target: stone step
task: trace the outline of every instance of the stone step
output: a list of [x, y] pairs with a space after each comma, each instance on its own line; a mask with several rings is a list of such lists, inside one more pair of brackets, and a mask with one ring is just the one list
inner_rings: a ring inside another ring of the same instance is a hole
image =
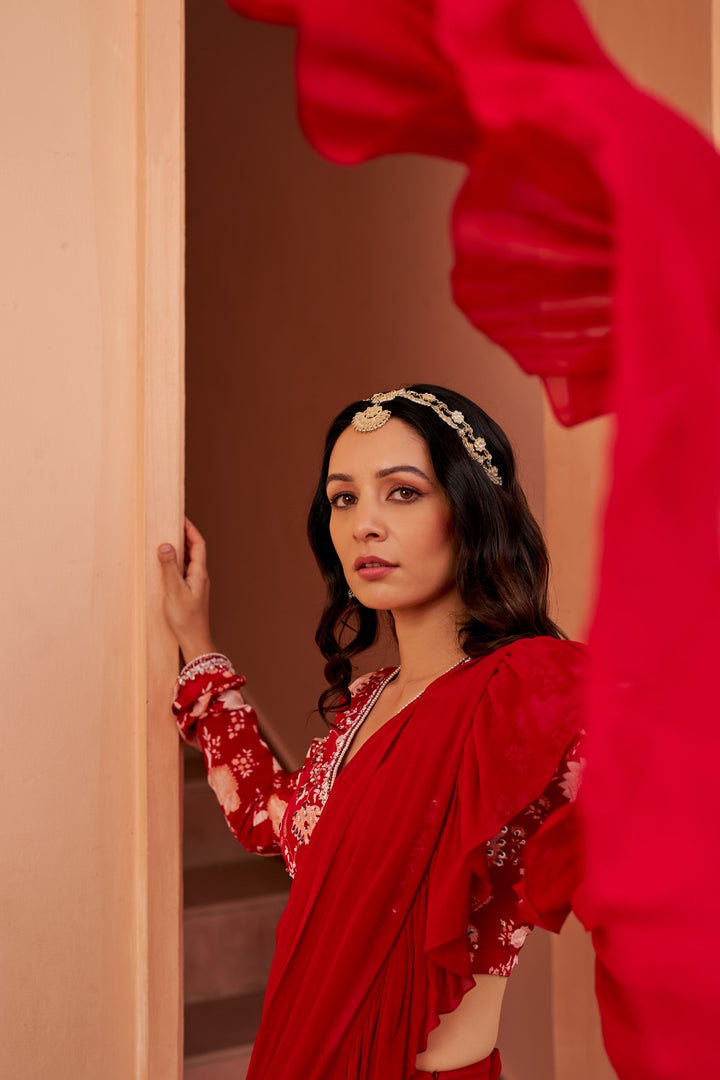
[[254, 856], [248, 861], [187, 869], [184, 875], [184, 980], [186, 1004], [260, 991], [266, 984], [274, 949], [276, 926], [287, 900], [290, 880], [280, 859]]
[[183, 796], [183, 865], [187, 868], [203, 867], [218, 863], [241, 862], [253, 857], [234, 836], [227, 825], [221, 809], [212, 790], [204, 778], [200, 780], [185, 781]]
[[208, 784], [202, 755], [186, 746], [184, 759], [183, 812], [183, 864], [185, 868], [207, 866], [217, 863], [238, 862], [254, 858], [233, 835], [228, 827], [214, 793]]
[[183, 1073], [184, 1080], [245, 1080], [250, 1059], [251, 1047], [246, 1047], [202, 1055], [185, 1061]]
[[184, 1080], [244, 1080], [254, 1039], [259, 1025], [264, 992], [234, 995], [215, 1000], [185, 1005], [185, 1045]]

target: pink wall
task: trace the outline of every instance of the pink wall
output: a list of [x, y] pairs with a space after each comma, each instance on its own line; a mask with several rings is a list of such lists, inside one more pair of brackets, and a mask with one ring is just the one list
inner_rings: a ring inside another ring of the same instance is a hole
[[159, 589], [145, 578], [146, 534], [175, 534], [180, 500], [180, 323], [181, 9], [170, 0], [154, 0], [151, 12], [142, 3], [99, 0], [92, 4], [3, 4], [0, 13], [0, 157], [2, 261], [0, 268], [0, 327], [3, 376], [2, 664], [5, 732], [0, 851], [2, 974], [0, 978], [0, 1072], [5, 1080], [79, 1080], [177, 1080], [180, 1066], [179, 957], [178, 748], [167, 705], [176, 654], [160, 624]]

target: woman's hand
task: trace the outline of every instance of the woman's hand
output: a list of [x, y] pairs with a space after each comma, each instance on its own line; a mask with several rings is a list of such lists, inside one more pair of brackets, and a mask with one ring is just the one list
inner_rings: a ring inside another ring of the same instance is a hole
[[205, 540], [197, 528], [185, 517], [185, 569], [184, 576], [175, 548], [167, 542], [158, 547], [158, 556], [162, 569], [165, 597], [165, 613], [168, 624], [176, 638], [186, 664], [201, 654], [215, 652], [210, 631], [209, 614], [209, 578], [207, 573]]

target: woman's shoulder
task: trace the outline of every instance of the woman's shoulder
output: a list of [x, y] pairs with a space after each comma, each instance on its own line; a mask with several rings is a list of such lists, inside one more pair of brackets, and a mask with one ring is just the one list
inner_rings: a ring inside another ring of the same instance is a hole
[[497, 672], [507, 672], [517, 677], [550, 685], [555, 680], [565, 683], [578, 681], [584, 678], [588, 665], [588, 648], [580, 642], [547, 636], [521, 638], [497, 650], [494, 655], [497, 659]]
[[588, 666], [588, 654], [585, 646], [577, 642], [545, 636], [520, 639], [497, 651], [497, 665], [488, 685], [489, 701], [495, 710], [502, 710], [519, 728], [527, 727], [528, 732], [537, 729], [538, 735], [559, 726], [567, 731], [568, 738], [579, 722], [583, 708]]
[[576, 643], [548, 637], [518, 639], [492, 654], [496, 661], [490, 675], [485, 670], [485, 682], [478, 687], [470, 747], [470, 759], [480, 772], [484, 804], [488, 813], [485, 822], [500, 826], [507, 823], [542, 794], [556, 773], [564, 755], [584, 727], [586, 650]]

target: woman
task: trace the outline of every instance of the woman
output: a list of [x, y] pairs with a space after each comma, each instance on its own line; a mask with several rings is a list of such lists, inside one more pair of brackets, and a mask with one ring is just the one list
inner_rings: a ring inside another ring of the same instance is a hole
[[[182, 736], [203, 750], [210, 780], [233, 832], [251, 851], [283, 855], [294, 881], [278, 931], [276, 952], [248, 1078], [405, 1080], [412, 1077], [497, 1078], [501, 1069], [495, 1044], [504, 989], [529, 928], [517, 891], [528, 841], [550, 814], [562, 818], [577, 789], [581, 760], [578, 737], [583, 650], [565, 639], [547, 614], [548, 554], [518, 482], [511, 448], [501, 429], [469, 399], [433, 385], [417, 385], [354, 403], [340, 413], [329, 429], [318, 487], [309, 515], [309, 537], [328, 590], [317, 634], [329, 684], [319, 703], [331, 731], [313, 742], [301, 770], [284, 773], [259, 736], [255, 716], [238, 691], [244, 681], [214, 648], [209, 629], [204, 541], [188, 522], [189, 561], [184, 580], [170, 544], [159, 549], [166, 581], [166, 612], [187, 664], [179, 679], [174, 707]], [[401, 663], [350, 683], [352, 657], [376, 640], [379, 613], [388, 613]]]

